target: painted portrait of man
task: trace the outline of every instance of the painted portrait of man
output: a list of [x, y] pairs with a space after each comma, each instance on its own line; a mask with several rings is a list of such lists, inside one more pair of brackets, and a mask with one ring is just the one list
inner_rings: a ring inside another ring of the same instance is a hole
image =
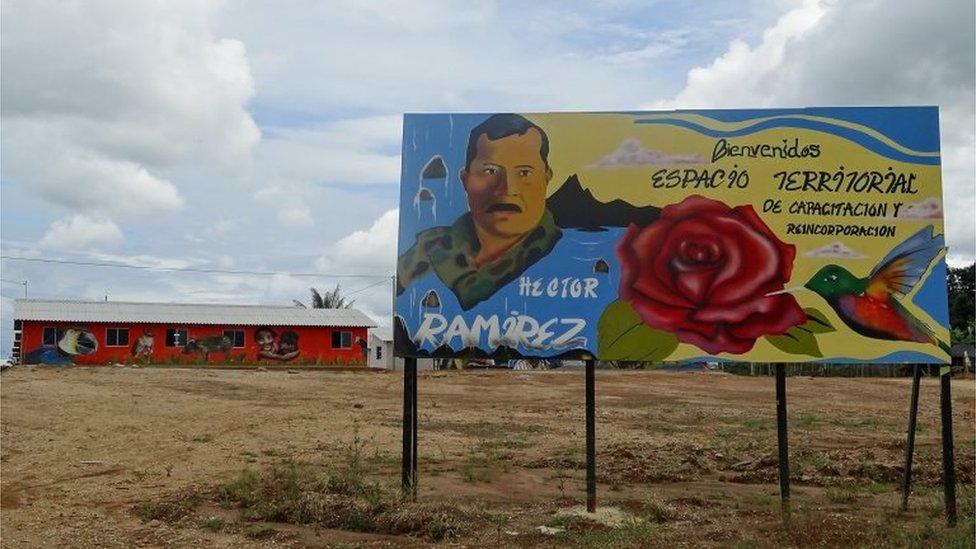
[[436, 276], [453, 291], [462, 309], [467, 310], [488, 298], [550, 252], [562, 235], [546, 205], [548, 186], [553, 174], [548, 162], [550, 142], [544, 130], [524, 117], [516, 114], [495, 114], [473, 128], [469, 134], [464, 167], [459, 170], [459, 177], [465, 192], [469, 211], [456, 219], [452, 225], [429, 228], [418, 233], [415, 243], [398, 258], [398, 295], [415, 280], [431, 275]]

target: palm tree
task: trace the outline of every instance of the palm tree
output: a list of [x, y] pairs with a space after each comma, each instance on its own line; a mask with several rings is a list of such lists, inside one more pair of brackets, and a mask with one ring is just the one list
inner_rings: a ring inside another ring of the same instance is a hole
[[[317, 308], [336, 309], [349, 308], [353, 305], [355, 300], [351, 300], [342, 295], [339, 284], [331, 291], [320, 292], [314, 288], [310, 288], [311, 294], [311, 308]], [[302, 302], [296, 301], [296, 306]]]

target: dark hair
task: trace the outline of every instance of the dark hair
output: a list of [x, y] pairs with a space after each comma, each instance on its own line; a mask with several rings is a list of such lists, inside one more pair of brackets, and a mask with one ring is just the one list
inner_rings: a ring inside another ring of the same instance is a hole
[[262, 327], [255, 330], [254, 335], [255, 341], [257, 341], [259, 334], [263, 332], [268, 332], [273, 338], [277, 335], [273, 329], [269, 327]]
[[299, 337], [297, 333], [293, 331], [286, 331], [281, 334], [280, 339], [280, 343], [291, 344], [298, 344]]
[[530, 129], [534, 128], [539, 131], [542, 140], [540, 148], [540, 155], [548, 169], [548, 163], [549, 143], [548, 136], [542, 128], [520, 115], [508, 113], [504, 114], [494, 114], [471, 130], [467, 145], [465, 169], [470, 168], [470, 164], [477, 155], [477, 142], [482, 133], [490, 140], [495, 140], [514, 135], [523, 135]]

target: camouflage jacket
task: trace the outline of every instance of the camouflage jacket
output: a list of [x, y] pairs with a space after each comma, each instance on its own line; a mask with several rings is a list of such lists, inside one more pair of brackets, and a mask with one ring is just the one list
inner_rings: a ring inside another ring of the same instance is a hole
[[415, 244], [399, 257], [397, 268], [397, 295], [401, 294], [412, 282], [426, 276], [432, 271], [453, 291], [462, 309], [467, 310], [488, 298], [550, 252], [562, 235], [561, 230], [554, 224], [552, 214], [546, 210], [538, 226], [503, 254], [491, 262], [480, 267], [475, 267], [473, 260], [480, 246], [469, 212], [461, 216], [450, 226], [434, 227], [418, 233]]

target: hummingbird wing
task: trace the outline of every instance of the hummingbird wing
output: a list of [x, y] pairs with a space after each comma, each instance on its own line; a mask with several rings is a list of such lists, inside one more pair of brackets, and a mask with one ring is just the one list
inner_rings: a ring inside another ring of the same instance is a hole
[[870, 273], [866, 294], [879, 299], [888, 295], [902, 296], [910, 292], [926, 272], [931, 262], [944, 248], [944, 235], [933, 236], [933, 225], [928, 225], [894, 248]]

